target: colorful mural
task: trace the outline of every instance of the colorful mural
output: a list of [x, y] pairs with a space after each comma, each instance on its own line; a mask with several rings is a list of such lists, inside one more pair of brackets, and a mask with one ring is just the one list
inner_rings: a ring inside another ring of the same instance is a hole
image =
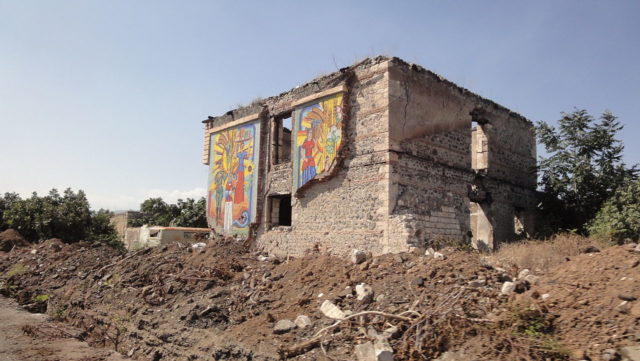
[[210, 135], [210, 166], [208, 196], [208, 220], [210, 226], [225, 233], [248, 234], [250, 222], [255, 222], [258, 173], [259, 145], [260, 140], [259, 131], [259, 123], [256, 121], [214, 133]]
[[321, 178], [329, 173], [336, 161], [338, 152], [342, 143], [343, 126], [342, 117], [342, 94], [338, 94], [312, 104], [306, 105], [295, 110], [293, 116], [294, 129], [293, 174], [293, 190], [298, 189], [311, 180]]

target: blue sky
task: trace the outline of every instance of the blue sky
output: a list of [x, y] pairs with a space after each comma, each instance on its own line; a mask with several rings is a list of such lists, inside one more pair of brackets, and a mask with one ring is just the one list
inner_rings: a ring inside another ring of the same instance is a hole
[[31, 191], [45, 192], [53, 187], [85, 190], [94, 208], [131, 209], [150, 196], [161, 196], [170, 201], [204, 194], [208, 169], [201, 164], [202, 122], [209, 115], [218, 115], [258, 97], [271, 96], [363, 58], [385, 53], [419, 64], [455, 82], [520, 113], [534, 121], [555, 121], [561, 112], [584, 107], [594, 115], [610, 108], [626, 126], [621, 136], [626, 145], [626, 162], [640, 163], [640, 122], [640, 1], [331, 1], [315, 2], [299, 1], [20, 1], [0, 0], [0, 192], [15, 191], [27, 196]]

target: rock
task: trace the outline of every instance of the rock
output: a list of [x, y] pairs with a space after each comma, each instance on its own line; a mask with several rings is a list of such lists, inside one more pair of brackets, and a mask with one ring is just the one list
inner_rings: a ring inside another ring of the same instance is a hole
[[596, 253], [600, 252], [600, 249], [592, 245], [589, 245], [581, 250], [581, 253]]
[[628, 301], [631, 302], [636, 300], [638, 299], [634, 296], [630, 294], [626, 293], [622, 293], [618, 295], [618, 298], [624, 301]]
[[367, 257], [366, 253], [363, 251], [354, 249], [352, 252], [351, 258], [351, 262], [354, 264], [359, 264], [365, 261]]
[[375, 353], [376, 358], [374, 359], [377, 361], [393, 361], [394, 359], [393, 350], [389, 344], [386, 338], [382, 337], [377, 337], [373, 345]]
[[618, 361], [620, 360], [620, 356], [618, 352], [614, 349], [607, 349], [602, 352], [600, 359], [604, 361]]
[[624, 314], [628, 314], [631, 308], [631, 303], [628, 302], [630, 301], [622, 301], [617, 307], [616, 305], [616, 310], [620, 313]]
[[327, 317], [333, 319], [344, 319], [346, 316], [344, 312], [338, 307], [330, 301], [329, 300], [325, 300], [320, 307], [320, 311]]
[[422, 277], [415, 277], [411, 282], [411, 284], [416, 286], [421, 287], [424, 285], [424, 278]]
[[302, 329], [312, 326], [313, 323], [309, 317], [305, 315], [298, 315], [294, 321], [295, 325], [299, 328]]
[[425, 252], [425, 256], [433, 257], [436, 252], [435, 251], [433, 248], [428, 248]]
[[640, 346], [627, 346], [621, 348], [620, 353], [623, 357], [628, 359], [630, 361], [640, 361]]
[[541, 299], [544, 301], [545, 301], [551, 297], [552, 296], [548, 293], [544, 293], [546, 294], [541, 295]]
[[478, 288], [486, 286], [486, 279], [481, 278], [467, 282], [469, 286], [474, 288]]
[[424, 255], [425, 249], [421, 247], [417, 247], [413, 246], [411, 247], [409, 247], [409, 253], [411, 253], [417, 255]]
[[286, 333], [290, 331], [296, 327], [295, 323], [289, 320], [285, 319], [278, 321], [275, 325], [273, 331], [273, 333], [278, 334], [282, 334]]
[[368, 285], [364, 283], [361, 283], [355, 286], [356, 297], [358, 301], [366, 302], [370, 302], [372, 301], [374, 296], [374, 292], [372, 288]]
[[439, 260], [445, 260], [446, 258], [447, 257], [443, 254], [439, 252], [435, 252], [433, 256], [434, 259]]
[[378, 302], [380, 302], [384, 300], [385, 296], [384, 294], [379, 294], [379, 295], [375, 297], [375, 301]]
[[640, 254], [640, 244], [638, 244], [633, 250], [635, 252], [639, 252]]
[[361, 361], [375, 361], [377, 360], [373, 344], [372, 342], [365, 342], [365, 343], [354, 346], [354, 351], [356, 360]]
[[263, 255], [260, 255], [257, 257], [258, 261], [262, 262], [268, 260], [268, 257], [267, 257]]
[[405, 262], [405, 257], [402, 256], [404, 255], [399, 254], [395, 254], [394, 257], [394, 259], [396, 263], [400, 263], [400, 264], [404, 262]]
[[522, 269], [518, 274], [517, 279], [520, 280], [525, 279], [530, 273], [531, 272], [527, 269]]
[[538, 283], [539, 281], [539, 277], [532, 274], [529, 274], [523, 279], [527, 282], [532, 285], [534, 285]]
[[516, 287], [515, 283], [507, 281], [508, 282], [504, 282], [501, 289], [501, 294], [505, 295], [509, 295], [514, 292]]

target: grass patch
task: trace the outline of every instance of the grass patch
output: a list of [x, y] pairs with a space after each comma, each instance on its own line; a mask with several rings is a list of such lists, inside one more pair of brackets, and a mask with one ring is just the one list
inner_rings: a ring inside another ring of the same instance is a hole
[[549, 269], [566, 261], [566, 259], [582, 253], [582, 250], [588, 246], [595, 246], [601, 249], [613, 245], [612, 243], [601, 240], [587, 238], [574, 234], [567, 233], [555, 235], [550, 240], [530, 240], [513, 243], [506, 243], [501, 245], [498, 251], [487, 257], [491, 262], [504, 266], [514, 266], [519, 269], [529, 269], [537, 273], [546, 273]]
[[50, 297], [50, 296], [46, 294], [42, 294], [35, 297], [34, 298], [34, 302], [39, 303], [44, 303], [48, 301]]
[[17, 263], [12, 266], [6, 273], [6, 277], [10, 278], [11, 277], [25, 273], [27, 271], [27, 267], [19, 263]]

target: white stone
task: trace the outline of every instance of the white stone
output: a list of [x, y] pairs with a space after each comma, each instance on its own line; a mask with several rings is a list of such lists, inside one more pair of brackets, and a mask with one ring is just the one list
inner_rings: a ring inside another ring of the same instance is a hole
[[373, 344], [376, 357], [375, 361], [393, 361], [394, 359], [393, 350], [389, 344], [386, 338], [382, 337], [377, 337]]
[[206, 247], [206, 244], [203, 242], [199, 242], [192, 244], [191, 248], [192, 247], [194, 249], [201, 249]]
[[477, 279], [475, 280], [469, 281], [468, 284], [470, 287], [477, 288], [486, 286], [486, 279]]
[[434, 259], [441, 260], [447, 259], [445, 258], [447, 257], [443, 254], [439, 252], [435, 252], [433, 255]]
[[359, 264], [365, 261], [367, 257], [366, 253], [364, 251], [358, 250], [353, 250], [352, 253], [351, 260], [353, 264]]
[[504, 282], [501, 289], [501, 294], [505, 295], [509, 295], [514, 292], [515, 288], [515, 283], [506, 281], [508, 282]]
[[530, 271], [528, 269], [524, 269], [520, 271], [517, 278], [518, 278], [518, 280], [524, 279], [529, 275]]
[[377, 361], [375, 352], [374, 347], [372, 342], [366, 342], [355, 346], [354, 349], [355, 356], [357, 361]]
[[263, 261], [269, 260], [267, 259], [269, 258], [263, 255], [260, 255], [257, 257], [258, 261], [264, 262]]
[[361, 284], [356, 285], [355, 289], [358, 302], [359, 301], [370, 301], [372, 300], [374, 296], [374, 292], [372, 288], [368, 285], [364, 283], [359, 283]]
[[304, 328], [312, 326], [313, 323], [309, 317], [305, 315], [298, 315], [294, 321], [294, 322], [298, 328], [304, 329]]
[[327, 317], [333, 319], [343, 319], [346, 317], [344, 312], [338, 307], [330, 301], [329, 300], [325, 300], [320, 307], [320, 311]]
[[545, 301], [551, 297], [552, 296], [548, 293], [544, 293], [546, 294], [541, 295], [541, 299], [544, 301]]
[[285, 319], [279, 321], [275, 324], [273, 332], [276, 334], [281, 334], [286, 333], [290, 331], [296, 327], [296, 324], [289, 320]]
[[436, 252], [435, 251], [433, 248], [428, 248], [425, 252], [425, 256], [433, 257]]

